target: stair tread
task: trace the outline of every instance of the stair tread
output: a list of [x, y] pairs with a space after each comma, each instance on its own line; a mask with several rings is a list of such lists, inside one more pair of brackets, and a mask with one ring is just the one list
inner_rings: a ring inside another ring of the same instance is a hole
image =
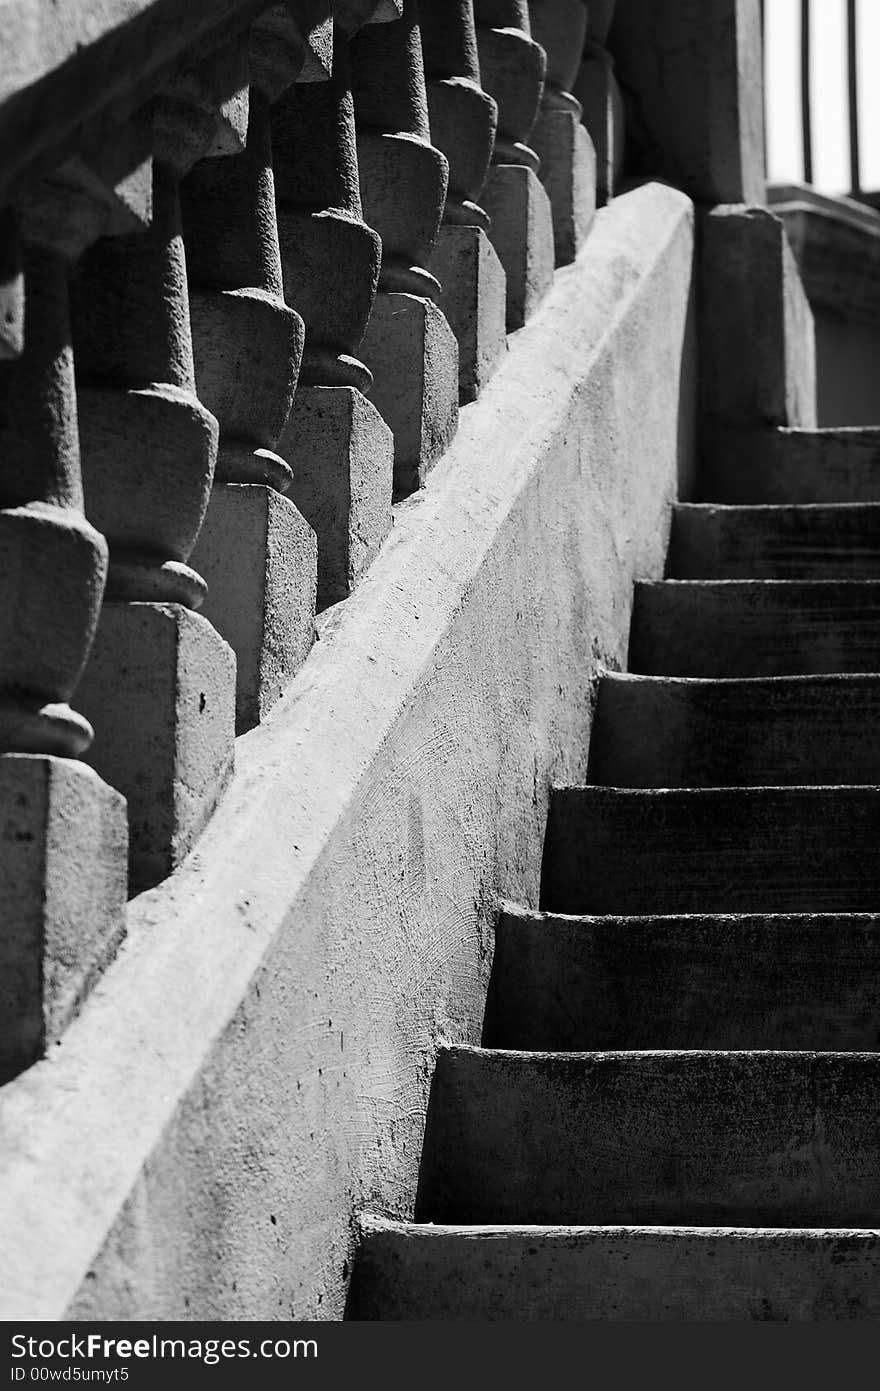
[[862, 1228], [693, 1227], [682, 1225], [565, 1226], [421, 1224], [362, 1218], [362, 1238], [352, 1291], [352, 1315], [359, 1318], [472, 1320], [477, 1319], [652, 1320], [831, 1320], [880, 1319], [880, 1231]]
[[426, 1129], [416, 1214], [418, 1221], [562, 1223], [873, 1227], [880, 1219], [880, 1056], [871, 1053], [763, 1050], [653, 1050], [570, 1052], [492, 1050], [461, 1045], [442, 1049], [438, 1056]]
[[655, 1048], [874, 1050], [880, 1047], [880, 914], [721, 914], [629, 917], [552, 915], [507, 906], [498, 922], [483, 1037], [484, 1046], [538, 1051]]

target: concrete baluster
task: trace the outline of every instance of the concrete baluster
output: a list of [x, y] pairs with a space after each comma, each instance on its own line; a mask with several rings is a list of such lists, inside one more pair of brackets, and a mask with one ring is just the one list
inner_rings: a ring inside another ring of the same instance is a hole
[[376, 408], [366, 399], [373, 377], [358, 355], [376, 293], [381, 255], [380, 236], [363, 222], [349, 62], [349, 35], [377, 7], [373, 4], [347, 5], [335, 27], [332, 75], [327, 83], [291, 86], [272, 108], [271, 118], [278, 225], [285, 300], [301, 314], [307, 330], [297, 392], [278, 449], [294, 471], [289, 494], [318, 537], [318, 611], [346, 597], [374, 558], [391, 525], [393, 436]]
[[612, 196], [623, 165], [625, 124], [622, 97], [615, 73], [614, 61], [605, 45], [614, 15], [616, 0], [587, 0], [588, 24], [582, 63], [572, 90], [583, 107], [582, 120], [591, 137], [595, 149], [597, 169], [597, 202], [603, 206]]
[[596, 157], [592, 142], [581, 120], [583, 107], [570, 91], [579, 71], [587, 29], [587, 10], [584, 0], [529, 0], [532, 35], [547, 53], [547, 69], [540, 111], [532, 135], [532, 143], [541, 160], [540, 176], [552, 204], [556, 266], [568, 264], [575, 259], [591, 228], [596, 209]]
[[448, 161], [431, 141], [416, 0], [405, 0], [401, 21], [363, 29], [352, 45], [352, 76], [360, 176], [365, 219], [382, 237], [382, 263], [378, 293], [364, 341], [364, 356], [374, 375], [373, 399], [395, 435], [394, 492], [400, 498], [418, 489], [454, 437], [458, 423], [458, 344], [438, 304], [442, 286], [426, 268], [444, 211], [448, 179]]
[[498, 105], [498, 126], [491, 170], [482, 197], [492, 222], [490, 236], [507, 275], [507, 327], [510, 332], [522, 326], [549, 289], [553, 274], [555, 257], [552, 213], [549, 199], [538, 177], [540, 158], [527, 142], [536, 122], [542, 97], [546, 64], [545, 51], [531, 37], [527, 0], [473, 0], [482, 84]]
[[443, 286], [439, 304], [459, 343], [459, 402], [473, 401], [497, 367], [506, 350], [505, 317], [506, 282], [501, 264], [487, 234], [491, 221], [478, 201], [491, 161], [497, 123], [497, 103], [482, 90], [472, 0], [419, 0], [419, 14], [432, 143], [445, 155], [449, 163], [449, 184], [443, 220], [428, 267]]
[[221, 434], [211, 500], [192, 558], [209, 585], [203, 613], [235, 651], [237, 666], [236, 725], [240, 732], [258, 723], [282, 693], [311, 648], [314, 634], [317, 552], [315, 533], [285, 494], [293, 472], [275, 450], [290, 413], [303, 347], [303, 319], [284, 303], [276, 217], [269, 104], [263, 91], [252, 83], [247, 150], [238, 156], [201, 160], [181, 184], [196, 378], [199, 397], [219, 421]]
[[193, 612], [205, 600], [206, 582], [188, 563], [208, 504], [216, 460], [219, 425], [196, 394], [179, 189], [180, 179], [201, 157], [242, 152], [246, 140], [248, 97], [247, 51], [239, 42], [178, 77], [156, 102], [153, 223], [147, 235], [101, 240], [84, 256], [73, 283], [74, 323], [86, 507], [111, 544], [107, 593], [90, 662], [83, 676], [82, 701], [97, 734], [89, 758], [96, 770], [126, 793], [129, 805], [132, 887], [139, 890], [163, 878], [180, 862], [209, 817], [232, 770], [234, 745], [235, 663], [233, 652], [205, 618]]
[[9, 208], [0, 208], [0, 361], [21, 356], [24, 344], [24, 281], [20, 246], [14, 212]]
[[270, 105], [277, 101], [293, 83], [327, 82], [331, 74], [333, 57], [333, 29], [330, 0], [283, 0], [260, 14], [252, 24], [249, 33], [249, 56], [252, 81]]
[[150, 217], [149, 159], [136, 124], [119, 134], [110, 151], [86, 149], [24, 195], [16, 217], [8, 208], [0, 214], [0, 263], [11, 286], [8, 348], [17, 355], [0, 362], [0, 585], [6, 597], [0, 647], [0, 1075], [3, 1081], [29, 1064], [60, 1036], [123, 938], [127, 880], [127, 824], [124, 798], [79, 760], [94, 735], [87, 718], [69, 706], [95, 633], [107, 569], [107, 542], [84, 517], [68, 287], [68, 266], [99, 233], [143, 224]]

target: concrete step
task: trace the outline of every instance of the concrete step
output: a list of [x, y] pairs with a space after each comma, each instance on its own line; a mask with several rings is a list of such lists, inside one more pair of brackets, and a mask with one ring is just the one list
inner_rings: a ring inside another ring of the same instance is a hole
[[872, 672], [880, 669], [880, 581], [864, 580], [782, 581], [668, 581], [636, 583], [629, 649], [629, 669], [636, 673], [698, 677], [766, 676], [842, 672]]
[[880, 503], [790, 506], [728, 506], [685, 504], [674, 507], [666, 572], [670, 579], [753, 579], [880, 578]]
[[700, 499], [706, 502], [760, 504], [861, 503], [880, 501], [880, 427], [841, 427], [814, 430], [775, 428], [749, 433], [717, 455], [705, 458], [699, 475]]
[[454, 1046], [440, 1051], [430, 1097], [415, 1220], [447, 1223], [827, 1227], [880, 1227], [880, 1055], [859, 1053], [761, 1052], [641, 1052], [531, 1053]]
[[880, 1233], [874, 1230], [599, 1226], [563, 1227], [417, 1225], [365, 1217], [353, 1275], [348, 1316], [357, 1319], [471, 1321], [505, 1320], [618, 1321], [839, 1321], [880, 1319]]
[[596, 915], [657, 915], [695, 913], [875, 912], [880, 909], [880, 787], [814, 787], [633, 790], [597, 787], [557, 787], [552, 789], [542, 871], [541, 906], [546, 911]]
[[629, 788], [830, 784], [880, 784], [880, 676], [855, 674], [788, 677], [737, 678], [724, 680], [653, 677], [609, 673], [600, 680], [590, 742], [588, 776], [589, 782]]
[[529, 1050], [692, 1049], [789, 1049], [874, 1051], [880, 1048], [880, 916], [817, 914], [777, 915], [701, 915], [670, 917], [564, 917], [508, 908], [499, 917], [483, 1034], [484, 1047]]

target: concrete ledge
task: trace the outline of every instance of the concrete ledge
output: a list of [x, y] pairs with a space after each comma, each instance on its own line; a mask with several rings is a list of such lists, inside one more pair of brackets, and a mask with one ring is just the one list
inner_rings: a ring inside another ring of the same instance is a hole
[[784, 223], [811, 305], [829, 309], [836, 315], [862, 321], [880, 329], [880, 212], [850, 199], [828, 197], [805, 185], [771, 185], [767, 192], [771, 209]]
[[816, 327], [818, 420], [823, 426], [876, 424], [879, 416], [876, 385], [876, 363], [880, 345], [880, 214], [873, 208], [846, 198], [830, 198], [804, 185], [776, 186], [768, 190], [771, 207], [784, 224], [813, 312]]
[[687, 377], [693, 215], [687, 198], [670, 188], [648, 184], [602, 211], [580, 260], [559, 273], [551, 292], [478, 402], [462, 411], [460, 433], [422, 492], [397, 509], [395, 530], [353, 596], [325, 617], [320, 640], [265, 724], [237, 741], [235, 779], [194, 852], [167, 882], [131, 904], [127, 944], [54, 1054], [0, 1092], [1, 1318], [339, 1318], [344, 1310], [357, 1211], [370, 1208], [406, 1217], [414, 1199], [428, 1088], [438, 1041], [479, 1039], [498, 900], [536, 901], [549, 782], [584, 779], [591, 706], [589, 682], [599, 663], [620, 666], [626, 650], [633, 577], [661, 575], [677, 466], [688, 467], [693, 426]]

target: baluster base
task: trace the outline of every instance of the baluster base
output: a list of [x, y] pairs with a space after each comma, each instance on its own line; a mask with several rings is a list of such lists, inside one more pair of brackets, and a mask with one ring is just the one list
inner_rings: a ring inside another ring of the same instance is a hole
[[279, 446], [294, 470], [289, 494], [317, 534], [317, 612], [347, 597], [372, 562], [390, 529], [394, 451], [394, 436], [374, 406], [354, 387], [299, 387]]
[[316, 537], [294, 504], [271, 487], [257, 484], [216, 484], [192, 558], [208, 584], [208, 596], [201, 612], [233, 649], [236, 659], [236, 733], [241, 733], [259, 723], [278, 700], [309, 653], [313, 642], [316, 593]]
[[124, 935], [127, 874], [127, 829], [125, 800], [82, 763], [49, 755], [5, 754], [0, 755], [0, 915], [3, 925], [0, 948], [0, 1081], [6, 1081], [40, 1057], [61, 1035], [116, 952]]
[[549, 199], [537, 176], [529, 169], [520, 165], [498, 165], [491, 170], [481, 198], [492, 220], [490, 237], [507, 276], [507, 331], [511, 332], [523, 326], [549, 290], [554, 273], [555, 255], [552, 213]]
[[596, 155], [590, 136], [577, 115], [566, 110], [548, 109], [541, 112], [532, 134], [532, 142], [541, 160], [541, 179], [550, 200], [553, 220], [556, 267], [569, 264], [575, 260], [592, 227], [596, 209]]
[[443, 287], [440, 306], [459, 344], [459, 400], [461, 405], [474, 401], [494, 374], [507, 350], [506, 335], [506, 278], [499, 259], [486, 233], [476, 226], [445, 226], [440, 229], [430, 265]]
[[371, 399], [394, 434], [394, 500], [408, 496], [422, 486], [430, 470], [452, 442], [458, 427], [458, 344], [443, 314], [431, 300], [403, 292], [379, 292], [362, 346], [364, 357], [374, 376]]
[[164, 878], [182, 861], [211, 814], [232, 771], [234, 752], [235, 663], [233, 652], [205, 618], [175, 603], [104, 603], [91, 655], [78, 689], [78, 704], [95, 729], [95, 739], [86, 759], [97, 772], [126, 796], [129, 814], [131, 891], [137, 893]]
[[597, 204], [602, 207], [613, 197], [616, 182], [623, 166], [625, 126], [623, 101], [614, 71], [612, 58], [597, 46], [588, 44], [584, 59], [573, 87], [573, 95], [581, 102], [583, 109], [582, 121], [593, 142], [596, 158]]

